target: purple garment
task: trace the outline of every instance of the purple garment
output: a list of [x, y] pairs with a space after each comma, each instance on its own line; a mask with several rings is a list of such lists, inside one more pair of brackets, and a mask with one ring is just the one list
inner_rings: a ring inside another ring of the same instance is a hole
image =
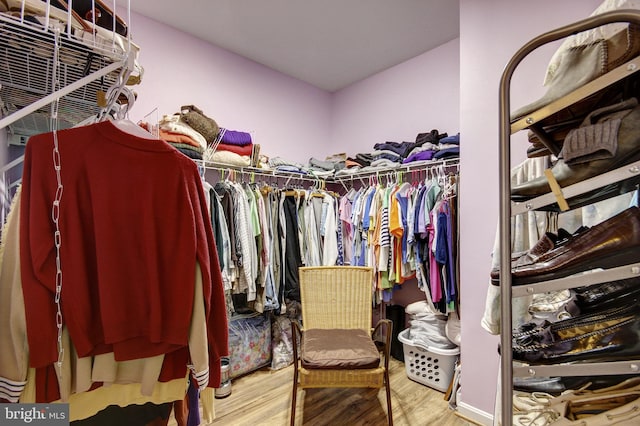
[[407, 163], [415, 161], [422, 161], [431, 160], [434, 156], [434, 151], [432, 150], [424, 150], [426, 151], [422, 151], [409, 155], [403, 162], [403, 163]]
[[230, 130], [225, 130], [222, 136], [221, 141], [223, 143], [239, 146], [243, 146], [250, 145], [252, 142], [251, 136], [249, 133], [245, 132]]
[[199, 400], [199, 390], [196, 385], [194, 385], [195, 380], [191, 378], [187, 392], [188, 408], [187, 426], [196, 426], [200, 425]]
[[431, 293], [431, 297], [434, 304], [438, 303], [443, 299], [442, 290], [442, 285], [441, 280], [440, 267], [435, 259], [435, 255], [432, 249], [435, 236], [435, 229], [431, 221], [427, 227], [428, 232], [429, 262], [429, 281]]

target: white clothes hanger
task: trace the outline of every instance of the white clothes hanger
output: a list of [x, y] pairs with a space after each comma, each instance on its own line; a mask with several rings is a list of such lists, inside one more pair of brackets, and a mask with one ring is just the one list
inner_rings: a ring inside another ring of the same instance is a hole
[[138, 137], [145, 139], [157, 140], [158, 138], [135, 123], [128, 119], [113, 119], [115, 120], [110, 120], [113, 125], [123, 132]]
[[110, 119], [111, 123], [120, 130], [131, 135], [146, 139], [158, 140], [157, 136], [151, 133], [135, 123], [128, 118], [128, 112], [135, 102], [135, 93], [127, 87], [120, 87], [120, 93], [126, 96], [127, 100], [116, 113], [115, 118]]

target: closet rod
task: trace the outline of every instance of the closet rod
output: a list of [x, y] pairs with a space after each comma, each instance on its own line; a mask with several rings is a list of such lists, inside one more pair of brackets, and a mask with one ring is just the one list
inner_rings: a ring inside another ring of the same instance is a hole
[[266, 177], [277, 178], [288, 178], [287, 183], [291, 180], [302, 180], [315, 183], [322, 179], [317, 177], [291, 172], [286, 172], [275, 170], [267, 170], [254, 167], [244, 167], [212, 162], [201, 160], [194, 160], [197, 164], [201, 164], [206, 170], [214, 170], [221, 173], [225, 171], [232, 170], [243, 175], [248, 176], [258, 175]]
[[444, 169], [454, 167], [459, 170], [459, 158], [434, 161], [421, 162], [414, 164], [400, 165], [397, 167], [390, 167], [356, 172], [345, 176], [331, 176], [326, 178], [307, 174], [274, 170], [268, 170], [247, 166], [247, 167], [231, 165], [202, 160], [193, 160], [206, 169], [215, 170], [221, 173], [225, 171], [232, 170], [244, 175], [257, 175], [274, 178], [287, 178], [287, 183], [292, 180], [301, 180], [316, 183], [337, 183], [345, 186], [344, 182], [350, 182], [356, 179], [360, 179], [364, 183], [361, 178], [384, 174], [428, 170], [434, 169], [440, 167]]

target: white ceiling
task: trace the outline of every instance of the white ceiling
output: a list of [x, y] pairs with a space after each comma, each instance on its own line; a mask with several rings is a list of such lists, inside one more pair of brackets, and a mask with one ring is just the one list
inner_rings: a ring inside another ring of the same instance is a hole
[[[458, 37], [459, 31], [459, 2], [454, 0], [182, 0], [131, 0], [131, 10], [176, 28], [276, 70], [331, 92], [405, 61]], [[135, 40], [135, 27], [132, 31]]]

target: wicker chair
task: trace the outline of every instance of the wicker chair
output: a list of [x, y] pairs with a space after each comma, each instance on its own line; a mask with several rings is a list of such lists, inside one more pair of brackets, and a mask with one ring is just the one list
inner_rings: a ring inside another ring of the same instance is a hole
[[[290, 425], [295, 425], [296, 400], [298, 388], [386, 388], [388, 424], [393, 424], [389, 375], [388, 371], [392, 324], [390, 320], [382, 319], [372, 331], [372, 269], [365, 267], [341, 266], [324, 266], [320, 267], [303, 267], [299, 269], [299, 277], [302, 311], [302, 326], [292, 320], [292, 330], [294, 354], [294, 378]], [[373, 336], [382, 336], [382, 341], [373, 342]], [[298, 354], [298, 336], [302, 341]]]

